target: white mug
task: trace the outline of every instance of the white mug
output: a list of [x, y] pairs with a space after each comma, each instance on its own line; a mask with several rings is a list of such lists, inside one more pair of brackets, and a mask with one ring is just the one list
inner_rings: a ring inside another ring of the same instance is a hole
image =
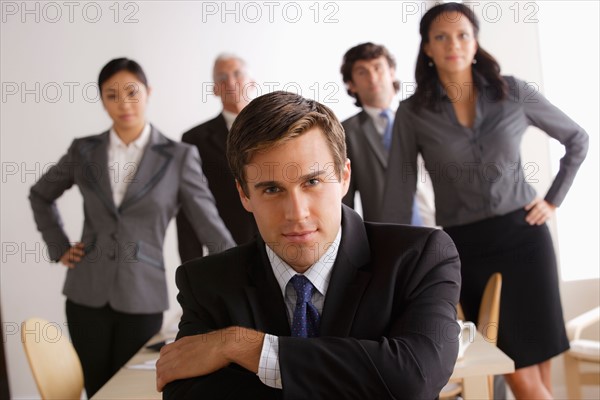
[[475, 338], [476, 328], [475, 323], [467, 321], [457, 320], [457, 322], [460, 328], [459, 337], [458, 335], [459, 344], [458, 359], [461, 359], [463, 357], [465, 352], [469, 345], [473, 342]]

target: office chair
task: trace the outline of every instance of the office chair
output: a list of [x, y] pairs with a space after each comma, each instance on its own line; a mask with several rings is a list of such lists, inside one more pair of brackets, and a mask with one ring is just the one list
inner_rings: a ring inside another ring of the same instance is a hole
[[[478, 315], [477, 326], [478, 332], [490, 343], [496, 345], [497, 341], [500, 307], [502, 280], [502, 275], [499, 273], [494, 273], [488, 280], [484, 289]], [[462, 391], [462, 378], [455, 380], [451, 380], [442, 390], [439, 396], [440, 400], [456, 398]], [[488, 376], [488, 387], [490, 391], [490, 398], [493, 398], [493, 376]], [[465, 319], [459, 303], [458, 308], [458, 315], [459, 319]]]
[[30, 318], [22, 323], [21, 338], [32, 373], [42, 399], [59, 399], [63, 400], [70, 399], [80, 399], [84, 384], [82, 368], [78, 357], [66, 333], [62, 331], [60, 326], [39, 318]]
[[[582, 314], [567, 322], [566, 327], [571, 349], [564, 354], [564, 362], [566, 378], [568, 398], [573, 399], [582, 399], [581, 386], [586, 385], [600, 385], [600, 373], [597, 369], [600, 364], [600, 342], [596, 340], [581, 339], [582, 331], [600, 320], [600, 306], [593, 309]], [[596, 365], [594, 372], [582, 371], [582, 366], [587, 365]]]

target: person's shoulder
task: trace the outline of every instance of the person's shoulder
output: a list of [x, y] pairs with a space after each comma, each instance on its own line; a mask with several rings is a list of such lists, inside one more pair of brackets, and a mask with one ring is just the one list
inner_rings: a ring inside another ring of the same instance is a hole
[[414, 95], [411, 95], [411, 96], [401, 101], [400, 101], [397, 112], [414, 112], [416, 108], [417, 101]]
[[365, 226], [370, 244], [381, 245], [381, 247], [389, 248], [389, 251], [400, 254], [408, 250], [415, 250], [422, 251], [425, 247], [438, 246], [445, 246], [453, 243], [451, 238], [441, 229], [430, 227], [421, 227], [402, 224], [365, 222]]
[[234, 280], [243, 278], [247, 272], [247, 265], [254, 262], [258, 256], [257, 245], [256, 239], [245, 244], [237, 246], [216, 254], [213, 254], [200, 258], [193, 259], [182, 264], [178, 269], [178, 273], [185, 272], [188, 277], [196, 282], [200, 282], [209, 286], [214, 283], [215, 285], [221, 282], [231, 283]]
[[352, 127], [360, 123], [361, 115], [365, 112], [361, 110], [361, 111], [353, 115], [341, 122], [345, 129], [347, 127]]
[[441, 229], [426, 227], [417, 227], [409, 225], [365, 223], [369, 242], [371, 258], [370, 268], [372, 272], [382, 276], [401, 272], [403, 276], [418, 280], [440, 265], [446, 269], [445, 276], [459, 277], [460, 263], [456, 247], [450, 236]]
[[71, 144], [71, 148], [84, 150], [87, 148], [95, 147], [98, 144], [105, 140], [108, 141], [109, 134], [109, 130], [99, 133], [92, 134], [75, 138], [73, 140]]
[[369, 118], [365, 111], [363, 110], [358, 113], [348, 118], [341, 123], [344, 129], [346, 136], [347, 140], [352, 140], [352, 138], [357, 137], [362, 130], [361, 126], [364, 122], [366, 118]]
[[522, 103], [527, 103], [531, 102], [536, 103], [532, 99], [540, 94], [541, 89], [538, 83], [533, 81], [529, 81], [510, 75], [503, 75], [502, 77], [506, 83], [507, 87], [507, 97], [510, 101]]
[[223, 118], [222, 114], [218, 114], [218, 115], [211, 119], [205, 121], [195, 126], [183, 133], [182, 137], [182, 141], [188, 143], [194, 143], [200, 141], [214, 129], [221, 124]]

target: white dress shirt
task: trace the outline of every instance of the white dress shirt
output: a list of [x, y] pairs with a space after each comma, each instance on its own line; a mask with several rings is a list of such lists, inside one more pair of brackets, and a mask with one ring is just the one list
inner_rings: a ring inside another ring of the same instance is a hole
[[[378, 133], [383, 137], [388, 122], [386, 117], [385, 119], [380, 113], [385, 110], [382, 109], [363, 105], [364, 110], [371, 118], [373, 122]], [[388, 108], [392, 111], [392, 115], [395, 115], [396, 112], [395, 108], [390, 107]], [[392, 122], [393, 125], [393, 119]]]
[[113, 128], [110, 129], [109, 137], [108, 156], [108, 162], [109, 178], [113, 196], [114, 203], [118, 207], [121, 203], [129, 185], [134, 179], [145, 149], [149, 141], [151, 129], [149, 124], [146, 124], [139, 137], [128, 145], [124, 143]]
[[[316, 290], [312, 293], [311, 302], [317, 309], [321, 316], [326, 294], [331, 276], [332, 268], [337, 256], [342, 232], [341, 226], [334, 241], [316, 263], [311, 266], [304, 274], [299, 274], [272, 251], [269, 246], [265, 245], [266, 250], [272, 269], [283, 295], [289, 324], [291, 325], [293, 317], [297, 295], [292, 285], [288, 285], [291, 278], [296, 275], [303, 275], [312, 283]], [[278, 337], [270, 334], [265, 334], [257, 374], [263, 383], [273, 388], [282, 388], [278, 351]]]
[[228, 130], [229, 131], [230, 131], [234, 121], [237, 116], [238, 115], [226, 110], [222, 110], [222, 114], [225, 120], [226, 126]]

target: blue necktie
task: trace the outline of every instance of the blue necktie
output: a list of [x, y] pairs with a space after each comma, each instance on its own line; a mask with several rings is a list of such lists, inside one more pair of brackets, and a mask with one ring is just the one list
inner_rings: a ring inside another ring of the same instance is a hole
[[291, 328], [291, 333], [293, 337], [299, 337], [308, 338], [318, 336], [320, 317], [316, 307], [311, 303], [311, 299], [314, 287], [310, 281], [304, 275], [296, 275], [289, 280], [297, 294], [297, 298]]
[[[386, 121], [386, 126], [384, 131], [383, 140], [383, 144], [386, 150], [390, 150], [392, 140], [393, 116], [391, 109], [384, 109], [380, 114]], [[422, 226], [423, 224], [419, 211], [416, 197], [415, 196], [413, 203], [411, 225], [418, 226]]]
[[392, 140], [393, 116], [391, 109], [384, 109], [379, 115], [386, 120], [386, 124], [384, 132], [382, 141], [385, 149], [389, 151], [391, 144]]

